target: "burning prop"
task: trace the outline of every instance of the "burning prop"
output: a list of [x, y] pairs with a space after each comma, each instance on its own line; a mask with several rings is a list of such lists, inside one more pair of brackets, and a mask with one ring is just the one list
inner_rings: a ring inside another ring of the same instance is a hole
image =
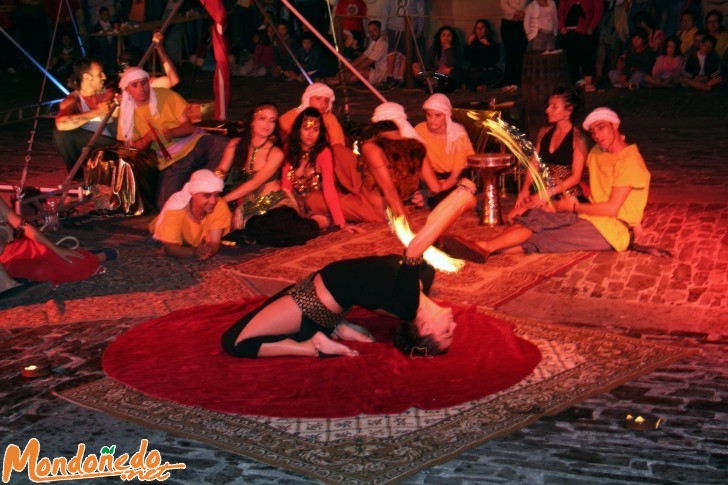
[[[507, 123], [500, 118], [488, 119], [483, 121], [483, 125], [488, 129], [490, 134], [504, 145], [515, 157], [523, 168], [529, 172], [536, 187], [539, 197], [545, 202], [550, 204], [548, 192], [549, 184], [552, 184], [550, 173], [548, 167], [544, 164], [530, 141], [515, 127]], [[537, 162], [538, 169], [534, 167], [531, 162], [534, 158]]]
[[464, 267], [465, 261], [450, 256], [435, 247], [431, 246], [460, 215], [467, 210], [471, 210], [475, 205], [475, 188], [473, 182], [467, 179], [461, 179], [456, 189], [452, 192], [439, 204], [430, 213], [425, 224], [419, 232], [415, 235], [410, 228], [405, 215], [395, 215], [391, 208], [387, 207], [387, 217], [393, 232], [406, 247], [424, 248], [423, 259], [437, 270], [452, 273], [457, 272]]

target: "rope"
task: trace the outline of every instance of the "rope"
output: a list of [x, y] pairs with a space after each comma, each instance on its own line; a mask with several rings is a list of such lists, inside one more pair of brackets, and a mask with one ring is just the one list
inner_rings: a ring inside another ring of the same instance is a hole
[[[340, 82], [343, 89], [344, 99], [344, 110], [346, 122], [350, 123], [349, 103], [348, 90], [345, 78], [344, 67], [340, 59], [337, 57], [337, 61], [339, 69], [339, 73], [338, 73]], [[342, 53], [339, 46], [337, 32], [334, 24], [331, 4], [327, 1], [326, 3], [329, 15], [330, 24], [335, 48], [337, 52]]]
[[86, 51], [76, 23], [74, 12], [72, 11], [69, 0], [66, 0], [66, 4], [69, 12], [69, 16], [78, 40], [79, 45], [81, 50], [82, 56], [86, 56]]

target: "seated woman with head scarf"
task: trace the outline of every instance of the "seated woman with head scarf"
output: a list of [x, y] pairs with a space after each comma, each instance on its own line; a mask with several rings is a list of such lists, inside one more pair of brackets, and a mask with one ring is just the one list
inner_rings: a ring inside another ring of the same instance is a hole
[[366, 342], [372, 340], [368, 333], [348, 324], [344, 319], [347, 312], [354, 306], [359, 306], [402, 321], [393, 344], [406, 355], [435, 355], [448, 352], [456, 326], [451, 309], [437, 304], [426, 295], [431, 286], [434, 275], [434, 268], [422, 263], [422, 255], [463, 211], [471, 209], [475, 205], [474, 188], [466, 179], [462, 188], [450, 195], [430, 216], [426, 224], [409, 244], [403, 255], [373, 256], [334, 262], [313, 273], [298, 283], [283, 290], [237, 322], [222, 337], [222, 345], [225, 351], [235, 356], [253, 358], [259, 357], [298, 356], [320, 357], [326, 355], [356, 356], [359, 352], [331, 338]]
[[422, 178], [426, 185], [430, 196], [427, 200], [428, 205], [433, 208], [455, 187], [465, 167], [467, 156], [474, 154], [474, 150], [464, 127], [451, 119], [452, 113], [452, 107], [449, 99], [443, 94], [436, 93], [429, 97], [423, 105], [427, 121], [417, 125], [415, 129], [427, 147], [427, 155], [422, 164]]
[[224, 239], [242, 243], [252, 242], [276, 246], [288, 246], [302, 244], [319, 235], [319, 226], [313, 219], [301, 217], [296, 200], [291, 193], [281, 189], [281, 168], [284, 156], [277, 133], [277, 123], [278, 111], [274, 104], [264, 103], [255, 107], [244, 124], [246, 129], [242, 137], [231, 139], [215, 174], [226, 180], [227, 189], [223, 199], [227, 202], [236, 204], [232, 225], [232, 232]]

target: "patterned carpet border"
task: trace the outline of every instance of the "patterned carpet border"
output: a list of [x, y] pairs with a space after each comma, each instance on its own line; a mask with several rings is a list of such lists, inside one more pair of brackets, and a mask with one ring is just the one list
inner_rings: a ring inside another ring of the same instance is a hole
[[450, 460], [464, 451], [490, 439], [511, 433], [548, 414], [554, 414], [574, 404], [692, 354], [696, 350], [651, 343], [598, 331], [496, 315], [514, 323], [518, 334], [538, 345], [545, 357], [542, 365], [555, 368], [537, 368], [532, 375], [514, 387], [480, 400], [439, 411], [411, 410], [396, 416], [362, 416], [350, 419], [376, 424], [386, 421], [394, 425], [416, 422], [417, 426], [405, 432], [376, 437], [355, 433], [329, 432], [324, 440], [300, 432], [300, 427], [323, 430], [343, 426], [343, 420], [299, 420], [298, 427], [288, 430], [274, 419], [226, 414], [157, 400], [132, 390], [108, 378], [59, 393], [60, 397], [76, 404], [150, 427], [200, 441], [278, 467], [290, 470], [329, 483], [383, 484], [401, 480], [431, 466]]

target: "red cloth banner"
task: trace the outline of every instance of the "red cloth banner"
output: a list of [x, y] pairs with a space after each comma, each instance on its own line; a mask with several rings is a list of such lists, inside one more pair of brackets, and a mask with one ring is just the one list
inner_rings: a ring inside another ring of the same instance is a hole
[[224, 33], [227, 28], [227, 14], [222, 0], [202, 0], [202, 4], [214, 22], [212, 29], [213, 50], [216, 66], [213, 80], [216, 103], [215, 112], [216, 119], [223, 120], [227, 120], [227, 111], [230, 101], [230, 69], [228, 55], [228, 45]]

